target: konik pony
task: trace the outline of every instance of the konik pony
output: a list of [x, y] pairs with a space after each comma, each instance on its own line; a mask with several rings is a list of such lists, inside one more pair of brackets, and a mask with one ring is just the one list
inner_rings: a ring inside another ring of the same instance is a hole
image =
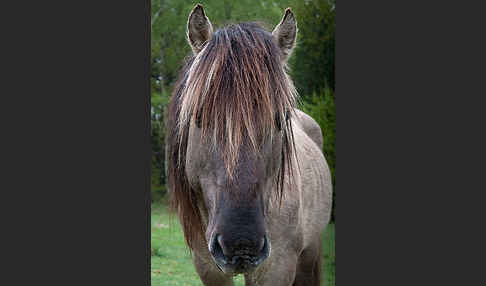
[[246, 285], [320, 285], [321, 273], [321, 234], [330, 220], [332, 189], [329, 169], [321, 150], [323, 142], [321, 130], [313, 119], [295, 108], [297, 93], [286, 71], [286, 63], [295, 45], [297, 30], [296, 18], [288, 8], [281, 21], [271, 33], [256, 23], [244, 23], [229, 25], [215, 32], [201, 5], [196, 5], [189, 16], [187, 26], [187, 38], [193, 52], [183, 68], [170, 101], [167, 121], [169, 193], [172, 208], [178, 215], [188, 247], [192, 250], [196, 270], [205, 285], [233, 285], [232, 277], [237, 274], [244, 274]]

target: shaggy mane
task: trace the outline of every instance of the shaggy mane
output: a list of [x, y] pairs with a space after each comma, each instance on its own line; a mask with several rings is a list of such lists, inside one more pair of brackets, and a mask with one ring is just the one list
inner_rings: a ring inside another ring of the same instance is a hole
[[266, 138], [282, 137], [282, 145], [280, 169], [275, 179], [277, 185], [276, 189], [281, 198], [283, 188], [284, 176], [289, 174], [294, 143], [290, 117], [296, 102], [296, 91], [284, 68], [282, 53], [271, 33], [255, 23], [242, 23], [227, 26], [215, 32], [202, 50], [186, 62], [175, 88], [170, 104], [167, 123], [168, 137], [168, 178], [171, 207], [178, 213], [188, 247], [192, 248], [193, 241], [196, 237], [204, 234], [196, 191], [192, 189], [187, 180], [185, 169], [188, 134], [191, 122], [196, 124], [201, 130], [202, 135], [220, 150], [228, 175], [232, 178], [242, 144], [248, 142], [252, 149], [258, 153], [261, 145]]

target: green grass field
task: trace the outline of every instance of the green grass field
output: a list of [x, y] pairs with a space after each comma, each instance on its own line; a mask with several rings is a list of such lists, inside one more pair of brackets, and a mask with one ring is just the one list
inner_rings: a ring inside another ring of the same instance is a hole
[[[170, 218], [166, 205], [158, 203], [152, 205], [151, 220], [151, 286], [168, 285], [173, 286], [202, 285], [196, 272], [193, 265], [191, 256], [184, 242], [182, 231], [176, 217]], [[323, 253], [324, 257], [323, 270], [324, 281], [323, 285], [328, 286], [334, 286], [334, 263], [335, 259], [334, 242], [334, 225], [330, 223], [325, 232], [323, 238]], [[244, 280], [242, 275], [238, 275], [234, 280], [236, 286], [244, 286]]]

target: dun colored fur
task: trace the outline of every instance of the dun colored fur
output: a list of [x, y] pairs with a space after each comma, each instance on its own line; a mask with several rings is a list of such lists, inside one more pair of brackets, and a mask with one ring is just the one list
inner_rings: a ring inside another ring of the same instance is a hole
[[[170, 101], [167, 123], [169, 192], [172, 209], [176, 212], [182, 225], [186, 242], [195, 255], [196, 268], [205, 285], [233, 285], [214, 265], [206, 248], [209, 242], [207, 229], [211, 219], [210, 207], [205, 202], [204, 191], [198, 182], [201, 178], [188, 177], [188, 168], [198, 163], [198, 159], [188, 155], [187, 148], [200, 148], [221, 157], [229, 184], [237, 190], [240, 184], [246, 185], [238, 177], [238, 173], [252, 174], [256, 171], [241, 171], [243, 160], [253, 167], [251, 159], [265, 160], [273, 157], [275, 169], [271, 178], [270, 196], [280, 199], [265, 201], [265, 220], [272, 245], [272, 253], [265, 263], [253, 274], [245, 276], [248, 285], [304, 285], [302, 281], [310, 282], [306, 285], [320, 285], [320, 233], [329, 220], [331, 191], [329, 171], [320, 149], [322, 145], [322, 136], [318, 125], [310, 117], [295, 109], [296, 91], [285, 70], [286, 61], [295, 44], [297, 30], [294, 16], [288, 8], [283, 18], [272, 34], [255, 23], [232, 24], [215, 31], [201, 6], [197, 4], [188, 19], [187, 36], [194, 54], [185, 62]], [[272, 157], [265, 153], [261, 146], [279, 141], [278, 154]], [[284, 245], [298, 249], [297, 253], [286, 253]], [[292, 277], [282, 276], [279, 271], [294, 273]], [[291, 241], [285, 242], [280, 232], [285, 232]], [[288, 281], [283, 284], [273, 284], [269, 281]], [[293, 262], [283, 263], [287, 254]], [[195, 129], [200, 133], [196, 139], [193, 134]], [[265, 184], [258, 183], [255, 191]], [[291, 266], [290, 270], [280, 269]], [[292, 227], [290, 232], [284, 227]]]

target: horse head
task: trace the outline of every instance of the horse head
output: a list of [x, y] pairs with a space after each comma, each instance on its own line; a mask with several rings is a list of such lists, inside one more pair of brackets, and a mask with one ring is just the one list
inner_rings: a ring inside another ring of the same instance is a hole
[[169, 186], [172, 207], [178, 212], [188, 246], [193, 248], [196, 239], [205, 241], [208, 250], [217, 266], [225, 273], [244, 273], [256, 269], [271, 254], [271, 244], [265, 217], [270, 200], [283, 196], [284, 180], [291, 172], [293, 141], [292, 125], [289, 119], [295, 105], [296, 91], [285, 70], [286, 62], [295, 44], [297, 28], [294, 16], [288, 8], [280, 22], [271, 33], [255, 23], [245, 23], [230, 25], [215, 31], [201, 6], [197, 5], [190, 14], [187, 25], [187, 38], [194, 54], [184, 68], [171, 100], [168, 125], [169, 135]]

